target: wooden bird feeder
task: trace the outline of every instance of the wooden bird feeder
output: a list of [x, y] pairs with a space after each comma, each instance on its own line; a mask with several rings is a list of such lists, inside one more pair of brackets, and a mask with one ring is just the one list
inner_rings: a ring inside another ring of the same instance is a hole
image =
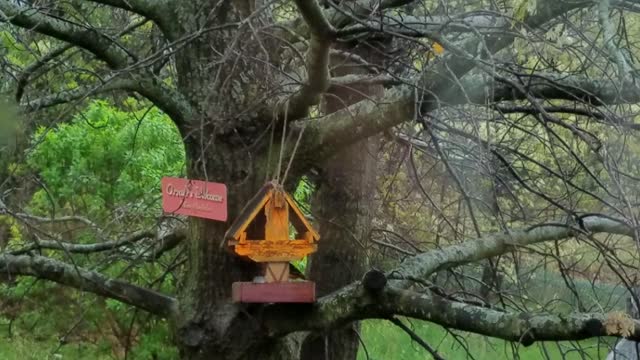
[[264, 282], [237, 282], [233, 284], [233, 301], [241, 302], [315, 302], [315, 283], [308, 281], [291, 281], [289, 277], [289, 261], [299, 260], [316, 251], [319, 235], [311, 226], [293, 200], [280, 185], [269, 181], [245, 207], [225, 235], [228, 244], [237, 255], [265, 265]]

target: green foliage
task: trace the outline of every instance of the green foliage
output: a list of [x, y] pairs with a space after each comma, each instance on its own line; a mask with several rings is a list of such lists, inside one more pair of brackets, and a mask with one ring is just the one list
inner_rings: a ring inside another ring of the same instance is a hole
[[[33, 312], [30, 317], [31, 322], [30, 331], [20, 327], [23, 331], [16, 331], [16, 324], [13, 325], [12, 337], [8, 335], [9, 319], [0, 318], [0, 359], [7, 360], [74, 359], [112, 360], [118, 358], [113, 355], [111, 347], [106, 341], [99, 339], [92, 341], [72, 341], [66, 344], [61, 344], [55, 337], [47, 321]], [[163, 320], [153, 320], [140, 336], [136, 345], [130, 351], [127, 358], [145, 360], [153, 359], [164, 360], [172, 360], [178, 358], [177, 350], [170, 343], [169, 325]]]
[[[42, 186], [33, 194], [28, 206], [28, 212], [49, 217], [80, 215], [89, 219], [99, 227], [108, 230], [107, 236], [145, 227], [154, 222], [160, 212], [160, 181], [163, 176], [180, 176], [184, 170], [184, 150], [179, 133], [168, 117], [157, 109], [137, 108], [126, 101], [121, 109], [102, 101], [93, 101], [70, 121], [52, 128], [39, 128], [31, 139], [31, 147], [26, 155], [26, 164], [14, 165], [22, 172], [35, 172]], [[4, 337], [9, 331], [3, 332], [0, 320], [0, 358], [46, 359], [58, 354], [66, 358], [112, 358], [111, 351], [122, 351], [122, 345], [113, 337], [133, 325], [136, 330], [129, 358], [150, 359], [172, 359], [178, 357], [170, 343], [168, 325], [164, 321], [137, 315], [134, 320], [134, 310], [122, 303], [30, 278], [18, 278], [12, 283], [0, 285], [0, 316], [12, 316], [11, 338]], [[108, 276], [147, 286], [153, 281], [155, 288], [168, 293], [174, 292], [174, 283], [163, 276], [167, 273], [160, 264], [143, 262], [135, 263], [128, 259], [119, 258], [102, 261], [99, 268], [92, 267], [96, 262], [88, 257], [74, 257], [73, 264], [98, 270]], [[0, 226], [8, 227], [11, 237], [9, 245], [13, 246], [30, 233], [8, 217], [0, 217]], [[74, 230], [70, 238], [77, 242], [99, 242], [93, 229]], [[45, 251], [45, 255], [68, 262], [68, 253]], [[51, 224], [54, 232], [63, 232], [67, 230], [66, 224]], [[65, 345], [60, 343], [56, 339], [68, 335]], [[10, 343], [14, 350], [10, 351], [3, 349], [5, 343]], [[34, 355], [23, 353], [32, 346]], [[56, 311], [43, 312], [43, 308]]]
[[517, 0], [514, 4], [514, 18], [518, 21], [522, 21], [529, 15], [535, 15], [536, 11], [537, 1], [535, 0]]
[[59, 348], [57, 342], [53, 340], [41, 341], [34, 340], [30, 337], [20, 336], [15, 336], [12, 338], [4, 337], [0, 337], [0, 358], [4, 360], [39, 360], [76, 359], [113, 360], [109, 353], [102, 352], [97, 348], [91, 344], [79, 343]]
[[6, 60], [11, 63], [22, 66], [35, 59], [33, 57], [22, 42], [17, 40], [10, 31], [0, 31], [0, 50], [3, 56], [5, 56]]
[[8, 228], [8, 232], [9, 238], [5, 240], [8, 242], [5, 244], [0, 244], [0, 245], [4, 246], [8, 245], [12, 245], [16, 243], [20, 243], [22, 240], [22, 233], [18, 223], [14, 218], [8, 215], [0, 215], [0, 229], [4, 228]]
[[154, 203], [141, 206], [145, 199], [154, 199], [149, 194], [155, 191], [162, 176], [176, 176], [182, 174], [184, 167], [184, 152], [176, 129], [168, 117], [155, 108], [132, 111], [123, 111], [102, 101], [95, 101], [88, 106], [86, 110], [74, 117], [73, 122], [59, 125], [55, 129], [39, 128], [33, 139], [34, 150], [28, 155], [28, 166], [38, 172], [46, 188], [36, 192], [31, 203], [32, 210], [37, 213], [48, 214], [52, 212], [82, 211], [85, 216], [103, 215], [119, 207], [135, 202], [127, 211], [141, 213], [159, 209], [158, 197]]
[[[312, 195], [315, 190], [314, 184], [304, 175], [299, 182], [294, 192], [293, 197], [296, 202], [299, 206], [305, 217], [311, 217], [310, 207], [310, 203]], [[290, 262], [302, 273], [305, 274], [307, 269], [308, 260], [306, 256], [302, 259], [297, 261]]]
[[178, 358], [178, 353], [176, 347], [166, 345], [170, 343], [170, 336], [169, 327], [165, 320], [158, 320], [156, 326], [152, 327], [141, 335], [141, 338], [137, 346], [133, 349], [131, 359], [147, 359], [170, 360]]
[[315, 190], [315, 186], [311, 182], [306, 176], [303, 176], [299, 182], [294, 192], [293, 196], [295, 200], [303, 212], [304, 216], [311, 217], [310, 206], [311, 197]]

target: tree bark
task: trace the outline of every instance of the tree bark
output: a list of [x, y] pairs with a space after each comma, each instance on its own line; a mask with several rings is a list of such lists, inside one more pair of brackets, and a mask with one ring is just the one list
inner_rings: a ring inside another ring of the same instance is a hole
[[[259, 47], [270, 47], [269, 40], [254, 38], [249, 30], [240, 35], [235, 31], [220, 30], [206, 33], [187, 43], [176, 55], [177, 86], [194, 110], [195, 116], [179, 127], [185, 143], [188, 178], [224, 183], [227, 187], [228, 222], [191, 218], [186, 242], [188, 257], [183, 281], [179, 286], [180, 314], [174, 321], [174, 338], [182, 359], [297, 359], [296, 343], [291, 338], [269, 339], [260, 328], [260, 306], [231, 303], [231, 284], [236, 281], [249, 281], [261, 271], [258, 264], [238, 258], [228, 249], [224, 239], [225, 232], [243, 207], [263, 185], [268, 167], [266, 154], [269, 150], [268, 138], [258, 136], [267, 128], [272, 119], [258, 119], [242, 115], [267, 90], [259, 88], [273, 83], [258, 61], [247, 61], [241, 57], [247, 54], [259, 58], [262, 53]], [[179, 2], [176, 13], [184, 37], [197, 32], [199, 28], [242, 19], [245, 15], [238, 1], [220, 6], [210, 1]], [[224, 61], [220, 61], [220, 50], [230, 51]]]
[[[375, 191], [375, 162], [373, 156], [375, 141], [364, 141], [340, 153], [338, 157], [332, 158], [324, 168], [323, 181], [314, 200], [320, 225], [321, 239], [318, 252], [311, 257], [309, 278], [316, 283], [318, 296], [326, 295], [360, 278], [367, 267], [366, 245], [370, 229]], [[323, 334], [312, 335], [305, 341], [302, 351], [302, 359], [355, 359], [358, 349], [358, 336], [359, 324], [355, 322], [340, 329]]]
[[[318, 295], [323, 296], [343, 287], [361, 278], [367, 267], [367, 244], [371, 228], [376, 190], [376, 154], [379, 141], [376, 137], [371, 137], [347, 148], [326, 161], [322, 167], [322, 180], [313, 201], [320, 224], [321, 238], [318, 252], [311, 257], [309, 276], [311, 280], [316, 282]], [[355, 359], [359, 348], [359, 322], [354, 322], [344, 327], [324, 334], [311, 334], [303, 344], [301, 355], [301, 359]], [[384, 90], [381, 85], [362, 85], [349, 87], [331, 87], [324, 103], [324, 111], [330, 114], [368, 97], [383, 96]], [[355, 46], [345, 46], [344, 50], [358, 55], [374, 64], [381, 62], [381, 57], [375, 53], [380, 43], [362, 43]], [[367, 73], [367, 68], [357, 67], [355, 63], [333, 56], [334, 76]]]

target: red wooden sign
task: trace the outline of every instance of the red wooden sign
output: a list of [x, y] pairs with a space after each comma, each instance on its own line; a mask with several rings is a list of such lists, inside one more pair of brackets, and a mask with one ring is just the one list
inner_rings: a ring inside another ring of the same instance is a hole
[[223, 221], [227, 221], [227, 189], [225, 184], [179, 178], [165, 177], [161, 180], [162, 188], [162, 200], [163, 210], [167, 213], [179, 214]]

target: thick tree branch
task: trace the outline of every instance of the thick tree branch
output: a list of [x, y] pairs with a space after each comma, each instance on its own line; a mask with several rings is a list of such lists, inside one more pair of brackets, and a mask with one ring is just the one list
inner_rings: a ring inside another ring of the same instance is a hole
[[601, 28], [604, 38], [605, 46], [609, 53], [608, 54], [617, 66], [620, 83], [623, 84], [628, 81], [627, 77], [631, 69], [624, 54], [617, 46], [615, 40], [616, 31], [609, 15], [611, 8], [611, 0], [599, 0], [598, 9], [598, 16]]
[[507, 34], [513, 31], [510, 26], [508, 21], [504, 19], [499, 19], [495, 16], [475, 14], [461, 17], [441, 16], [434, 16], [428, 15], [420, 17], [403, 15], [384, 15], [382, 19], [368, 20], [368, 21], [342, 28], [337, 33], [337, 37], [344, 37], [356, 35], [363, 33], [378, 33], [397, 34], [412, 37], [431, 37], [435, 34], [458, 33], [464, 33], [471, 32], [483, 34], [496, 33], [503, 33]]
[[[30, 78], [40, 69], [48, 63], [63, 54], [68, 50], [74, 47], [74, 44], [66, 43], [55, 48], [45, 55], [36, 61], [24, 68], [17, 80], [16, 101], [20, 101]], [[134, 23], [127, 27], [115, 36], [118, 38], [136, 29], [148, 22], [146, 19]]]
[[[129, 64], [130, 59], [128, 53], [110, 38], [98, 32], [94, 29], [86, 28], [48, 16], [32, 8], [26, 8], [18, 6], [7, 0], [0, 0], [0, 21], [7, 21], [17, 26], [38, 32], [64, 41], [89, 51], [115, 69], [124, 70]], [[149, 74], [137, 77], [133, 74], [126, 74], [118, 73], [99, 87], [87, 88], [80, 88], [36, 100], [30, 101], [26, 104], [29, 112], [83, 98], [95, 93], [116, 90], [124, 90], [135, 91], [144, 96], [169, 115], [180, 128], [185, 123], [185, 119], [190, 119], [192, 115], [192, 109], [188, 102], [178, 93], [167, 87], [161, 82], [152, 80], [153, 76]]]
[[99, 229], [97, 225], [86, 217], [76, 216], [65, 216], [53, 218], [37, 216], [24, 213], [18, 213], [13, 216], [23, 219], [33, 220], [40, 223], [56, 223], [75, 222], [79, 222], [84, 224], [94, 229]]
[[[636, 103], [640, 102], [640, 87], [626, 81], [623, 88], [610, 79], [592, 79], [581, 76], [563, 76], [559, 74], [540, 74], [492, 80], [488, 83], [480, 75], [470, 74], [451, 86], [436, 102], [431, 102], [430, 107], [459, 105], [471, 102], [481, 104], [492, 102], [523, 100], [529, 95], [537, 98], [576, 101], [597, 106]], [[364, 100], [346, 109], [329, 115], [325, 117], [307, 121], [305, 134], [312, 134], [316, 138], [308, 139], [309, 144], [321, 144], [312, 153], [329, 155], [342, 146], [347, 145], [413, 118], [415, 114], [416, 89], [410, 85], [402, 85], [389, 90], [384, 98], [379, 100], [371, 99]], [[395, 80], [383, 75], [371, 77], [338, 78], [331, 80], [338, 85], [346, 85], [352, 82], [367, 81], [391, 83]], [[513, 83], [517, 84], [526, 90], [526, 94], [514, 88]], [[490, 92], [485, 91], [486, 87], [492, 88]], [[493, 98], [487, 99], [487, 94]]]
[[0, 22], [9, 22], [17, 26], [44, 34], [72, 44], [82, 48], [92, 53], [99, 59], [104, 61], [111, 67], [115, 69], [121, 69], [127, 66], [129, 59], [128, 53], [124, 50], [110, 38], [101, 34], [94, 29], [86, 28], [48, 16], [33, 8], [27, 8], [15, 5], [14, 2], [7, 0], [0, 0]]
[[[402, 289], [410, 286], [411, 282], [402, 280], [375, 282], [383, 286], [372, 286], [363, 279], [319, 300], [310, 311], [304, 312], [289, 306], [276, 305], [266, 308], [264, 322], [269, 332], [275, 336], [302, 330], [323, 331], [341, 326], [352, 321], [370, 318], [388, 318], [396, 315], [407, 316], [432, 322], [446, 327], [504, 339], [529, 345], [536, 341], [555, 340], [578, 340], [599, 336], [622, 336], [636, 340], [640, 340], [640, 323], [620, 314], [583, 313], [563, 314], [506, 312], [448, 299], [435, 294], [424, 294]], [[572, 227], [561, 224], [543, 224], [523, 230], [494, 234], [470, 241], [417, 255], [408, 259], [397, 269], [389, 273], [402, 279], [413, 278], [423, 278], [437, 271], [500, 255], [518, 248], [542, 242], [570, 238], [579, 233], [605, 233], [633, 236], [633, 229], [621, 221], [598, 215], [588, 215], [579, 219], [579, 225]]]
[[[588, 117], [600, 120], [604, 124], [612, 125], [634, 130], [640, 130], [640, 125], [624, 119], [614, 114], [605, 113], [593, 108], [584, 108], [572, 106], [544, 106], [543, 110], [548, 113], [558, 113], [571, 114]], [[538, 108], [531, 106], [504, 106], [495, 106], [494, 109], [499, 112], [504, 114], [513, 113], [534, 114], [538, 114], [541, 112]]]
[[[175, 21], [172, 14], [174, 0], [87, 0], [92, 2], [111, 6], [129, 11], [143, 16], [154, 21], [165, 34], [171, 34], [171, 30]], [[173, 36], [168, 37], [173, 38]]]
[[294, 126], [305, 127], [305, 148], [301, 151], [300, 158], [310, 157], [308, 158], [328, 157], [343, 148], [413, 118], [415, 114], [415, 89], [409, 85], [395, 87], [386, 91], [383, 99], [366, 99], [346, 108], [322, 117], [298, 122]]
[[[469, 101], [480, 104], [503, 101], [526, 100], [528, 95], [542, 99], [548, 99], [578, 101], [594, 105], [606, 105], [627, 104], [640, 102], [640, 88], [631, 82], [620, 84], [608, 78], [588, 78], [583, 76], [538, 73], [533, 75], [520, 75], [487, 81], [477, 74], [470, 74], [461, 79], [456, 91], [450, 91], [447, 96], [440, 99], [442, 103], [449, 105], [463, 104]], [[514, 83], [527, 91], [523, 93], [514, 87]], [[485, 91], [486, 87], [491, 88], [490, 94]], [[488, 100], [487, 95], [493, 96]]]
[[270, 333], [275, 336], [302, 330], [323, 331], [341, 326], [348, 322], [370, 318], [388, 318], [395, 315], [407, 316], [432, 322], [447, 328], [466, 331], [530, 345], [537, 341], [579, 340], [602, 336], [618, 336], [640, 341], [640, 322], [620, 314], [584, 313], [575, 313], [559, 315], [547, 313], [505, 312], [448, 300], [438, 296], [425, 294], [388, 287], [378, 294], [372, 294], [359, 285], [353, 285], [347, 288], [319, 300], [311, 311], [305, 312], [290, 306], [275, 305], [266, 309], [263, 322]]
[[[601, 233], [617, 234], [634, 237], [634, 230], [630, 226], [621, 221], [597, 215], [588, 215], [579, 219], [579, 224], [572, 226], [561, 224], [543, 224], [526, 229], [502, 233], [491, 234], [478, 239], [466, 241], [458, 245], [453, 245], [445, 248], [424, 253], [408, 259], [397, 269], [392, 272], [403, 278], [424, 278], [438, 271], [500, 255], [518, 248], [543, 242], [570, 238], [582, 232], [594, 234]], [[396, 286], [405, 287], [411, 285], [409, 281], [396, 282]]]
[[289, 105], [288, 114], [291, 119], [298, 119], [307, 115], [309, 107], [319, 103], [321, 94], [325, 92], [329, 87], [329, 55], [331, 47], [331, 43], [335, 36], [336, 31], [327, 20], [316, 0], [296, 0], [295, 2], [304, 20], [308, 23], [311, 30], [311, 35], [309, 43], [309, 47], [306, 56], [306, 69], [307, 79], [300, 89], [289, 101]]
[[[627, 81], [622, 89], [611, 79], [591, 79], [579, 76], [561, 76], [557, 74], [539, 74], [534, 76], [521, 76], [503, 81], [492, 80], [488, 84], [481, 76], [471, 75], [461, 80], [430, 105], [431, 107], [459, 105], [471, 102], [481, 104], [492, 102], [523, 100], [529, 95], [537, 98], [576, 101], [597, 106], [636, 103], [640, 102], [640, 88]], [[417, 95], [415, 87], [411, 85], [401, 85], [387, 91], [383, 99], [366, 99], [348, 108], [321, 118], [306, 121], [306, 130], [308, 147], [317, 144], [309, 154], [328, 156], [342, 147], [414, 118]], [[347, 86], [352, 83], [371, 82], [392, 83], [394, 79], [383, 75], [370, 77], [345, 77], [332, 79], [336, 86]], [[513, 88], [512, 82], [518, 84], [525, 89], [526, 94]], [[490, 92], [485, 91], [486, 87], [492, 88]], [[487, 99], [487, 94], [493, 98]]]
[[118, 249], [123, 246], [137, 242], [143, 239], [153, 237], [153, 232], [147, 231], [138, 231], [127, 237], [116, 241], [109, 241], [97, 243], [85, 244], [80, 244], [69, 242], [50, 240], [41, 240], [26, 247], [11, 252], [12, 255], [21, 255], [38, 249], [47, 250], [62, 250], [69, 253], [76, 253], [85, 254], [94, 253]]
[[59, 93], [38, 99], [26, 102], [22, 104], [26, 109], [27, 113], [58, 105], [86, 98], [92, 95], [112, 91], [134, 91], [147, 98], [155, 105], [164, 112], [180, 127], [191, 117], [193, 109], [187, 101], [176, 91], [170, 88], [158, 81], [154, 81], [152, 75], [138, 75], [128, 74], [116, 75], [97, 86], [83, 87]]
[[15, 255], [0, 255], [0, 273], [11, 275], [32, 276], [37, 278], [44, 279], [109, 298], [134, 306], [154, 314], [165, 317], [172, 317], [177, 311], [177, 301], [173, 298], [163, 294], [115, 279], [111, 279], [99, 273], [79, 268], [56, 260], [41, 256]]
[[[494, 53], [513, 43], [514, 35], [487, 35], [481, 39], [474, 37], [464, 40], [460, 46], [448, 44], [451, 51], [435, 68], [427, 67], [414, 81], [414, 85], [403, 85], [387, 91], [385, 98], [364, 100], [345, 109], [321, 118], [308, 121], [304, 124], [300, 123], [300, 127], [305, 127], [307, 136], [301, 157], [320, 154], [327, 157], [342, 148], [401, 123], [415, 118], [418, 112], [424, 114], [440, 106], [440, 98], [436, 98], [433, 94], [442, 94], [446, 97], [458, 92], [458, 82], [455, 77], [461, 77], [477, 66], [478, 60], [473, 54], [478, 53], [478, 42], [481, 41], [489, 47], [482, 52]], [[590, 2], [561, 2], [548, 0], [537, 2], [535, 12], [524, 20], [524, 25], [535, 29], [550, 20], [574, 10], [592, 5]], [[442, 76], [449, 73], [452, 77]]]
[[126, 90], [135, 87], [135, 82], [130, 79], [117, 79], [113, 78], [105, 81], [105, 83], [95, 86], [78, 87], [76, 89], [64, 91], [51, 95], [36, 99], [24, 102], [20, 105], [25, 109], [26, 112], [33, 112], [62, 104], [64, 104], [87, 98], [93, 95], [118, 90]]

